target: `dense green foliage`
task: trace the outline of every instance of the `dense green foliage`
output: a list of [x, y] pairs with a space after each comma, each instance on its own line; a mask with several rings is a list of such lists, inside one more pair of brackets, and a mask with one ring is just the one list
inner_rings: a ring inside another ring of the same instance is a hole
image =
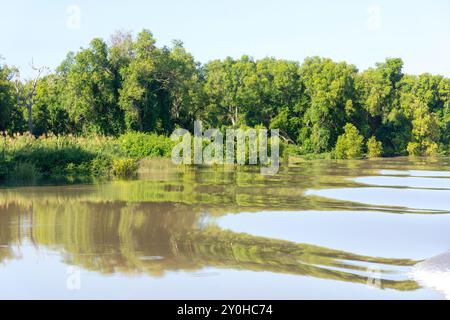
[[382, 144], [379, 140], [378, 142], [374, 136], [373, 136], [367, 140], [367, 157], [370, 158], [375, 158], [380, 157], [382, 156], [383, 150]]
[[[130, 133], [116, 138], [101, 136], [78, 137], [70, 135], [62, 136], [49, 135], [36, 138], [27, 134], [1, 135], [0, 152], [0, 182], [15, 183], [34, 183], [44, 179], [59, 182], [82, 182], [105, 178], [130, 178], [136, 174], [138, 160], [147, 157], [168, 156], [168, 147], [163, 150], [161, 145], [163, 141], [171, 140], [165, 137], [154, 135], [147, 135], [140, 133]], [[157, 150], [151, 153], [140, 153], [140, 150]]]
[[344, 128], [345, 133], [338, 137], [335, 150], [335, 154], [338, 159], [349, 159], [360, 158], [362, 155], [363, 140], [364, 140], [363, 136], [359, 134], [358, 129], [354, 125], [350, 124], [346, 124]]
[[[370, 156], [389, 155], [428, 155], [448, 152], [450, 141], [450, 79], [439, 75], [423, 74], [418, 76], [402, 74], [402, 59], [390, 58], [365, 71], [358, 71], [354, 65], [317, 57], [308, 58], [302, 63], [271, 58], [255, 60], [247, 56], [238, 59], [228, 58], [201, 65], [184, 48], [181, 42], [175, 41], [171, 47], [158, 47], [151, 32], [144, 30], [134, 38], [131, 34], [116, 33], [108, 43], [101, 39], [94, 39], [87, 48], [69, 54], [54, 73], [45, 75], [38, 82], [32, 105], [33, 135], [93, 135], [118, 136], [128, 132], [142, 132], [168, 136], [177, 126], [192, 130], [194, 120], [202, 120], [206, 127], [224, 128], [241, 126], [279, 128], [285, 141], [297, 145], [288, 149], [298, 154], [328, 154], [333, 152], [346, 124], [352, 124], [363, 138], [361, 152], [368, 151]], [[28, 113], [18, 104], [12, 77], [13, 69], [3, 64], [0, 68], [0, 130], [6, 130], [10, 133], [27, 131]], [[170, 143], [164, 139], [159, 143], [154, 142], [156, 136], [136, 136], [137, 140], [142, 139], [156, 147], [149, 149], [144, 144], [140, 150], [129, 136], [121, 138], [128, 145], [123, 151], [130, 157], [167, 154]], [[360, 151], [356, 152], [344, 157], [360, 156]]]
[[130, 157], [136, 158], [155, 157], [168, 157], [171, 155], [171, 151], [175, 143], [169, 138], [164, 136], [159, 136], [156, 134], [147, 134], [140, 132], [129, 132], [119, 137], [118, 141], [120, 145], [121, 149], [123, 153]]

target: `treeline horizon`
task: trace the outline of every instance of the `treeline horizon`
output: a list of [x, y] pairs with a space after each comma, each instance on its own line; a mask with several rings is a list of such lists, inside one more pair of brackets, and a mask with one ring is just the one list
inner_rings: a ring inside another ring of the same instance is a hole
[[400, 58], [389, 58], [364, 71], [360, 71], [352, 64], [319, 57], [308, 57], [302, 62], [267, 57], [257, 60], [245, 55], [238, 59], [228, 58], [201, 64], [185, 49], [181, 41], [174, 41], [171, 47], [158, 47], [152, 33], [144, 29], [136, 37], [127, 32], [116, 32], [108, 42], [98, 38], [92, 40], [88, 48], [82, 48], [77, 52], [70, 52], [54, 72], [45, 73], [43, 68], [35, 69], [36, 75], [31, 80], [21, 81], [17, 68], [0, 63], [0, 131], [10, 134], [29, 132], [36, 136], [52, 134], [61, 135], [96, 135], [117, 136], [132, 131], [170, 135], [177, 126], [192, 130], [194, 120], [201, 120], [206, 127], [222, 128], [231, 127], [262, 127], [279, 129], [284, 141], [294, 144], [298, 154], [319, 154], [339, 150], [345, 154], [353, 142], [366, 151], [372, 147], [377, 155], [429, 155], [438, 153], [447, 154], [450, 146], [450, 78], [429, 74], [409, 75], [402, 72], [403, 62]]

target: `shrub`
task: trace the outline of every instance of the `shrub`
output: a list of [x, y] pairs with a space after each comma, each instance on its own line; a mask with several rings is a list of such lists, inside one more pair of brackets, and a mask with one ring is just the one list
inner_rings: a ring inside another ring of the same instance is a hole
[[108, 177], [111, 173], [112, 159], [123, 157], [116, 139], [99, 136], [84, 137], [48, 135], [37, 138], [28, 134], [15, 134], [11, 136], [3, 136], [3, 141], [0, 151], [0, 180], [11, 179], [23, 182], [29, 182], [34, 180], [26, 177], [40, 177], [61, 182], [88, 182], [95, 177]]
[[40, 174], [38, 170], [34, 164], [26, 162], [21, 163], [19, 162], [14, 165], [12, 169], [8, 174], [8, 179], [10, 182], [17, 183], [33, 183], [39, 178]]
[[169, 137], [157, 135], [158, 134], [149, 134], [137, 132], [130, 132], [119, 137], [118, 140], [120, 147], [121, 151], [127, 156], [132, 158], [157, 157], [170, 157], [172, 149], [175, 144]]
[[363, 136], [359, 134], [358, 130], [353, 124], [347, 123], [344, 128], [345, 133], [338, 137], [335, 150], [335, 154], [338, 159], [352, 159], [362, 157]]
[[66, 168], [68, 164], [79, 165], [93, 160], [94, 156], [91, 152], [87, 152], [79, 147], [71, 145], [68, 145], [63, 147], [47, 146], [34, 146], [28, 150], [21, 150], [13, 155], [13, 161], [18, 162], [24, 162], [24, 161], [32, 163], [44, 174], [50, 174], [55, 171], [62, 170]]
[[382, 144], [379, 140], [378, 142], [374, 136], [373, 136], [368, 140], [367, 145], [367, 157], [370, 158], [374, 158], [381, 157], [382, 155], [383, 149]]
[[108, 157], [101, 155], [102, 156], [97, 156], [91, 163], [90, 174], [94, 177], [109, 177], [112, 166], [112, 160]]
[[408, 145], [407, 150], [410, 156], [429, 156], [436, 155], [438, 151], [438, 146], [435, 142], [424, 141], [420, 143], [418, 142], [410, 142]]
[[0, 159], [0, 181], [2, 181], [7, 177], [8, 171], [8, 164], [4, 159]]
[[128, 179], [134, 177], [138, 168], [138, 162], [134, 159], [114, 159], [112, 163], [112, 167], [111, 172], [114, 177], [122, 179]]
[[419, 103], [414, 111], [414, 118], [412, 122], [413, 126], [412, 133], [412, 141], [407, 145], [407, 150], [410, 155], [417, 156], [428, 156], [435, 155], [438, 150], [438, 146], [437, 142], [439, 138], [439, 123], [437, 115], [433, 113], [430, 113], [427, 106]]
[[293, 144], [286, 144], [285, 147], [284, 151], [285, 155], [290, 156], [295, 156], [302, 155], [302, 151], [303, 151], [301, 147], [297, 145]]

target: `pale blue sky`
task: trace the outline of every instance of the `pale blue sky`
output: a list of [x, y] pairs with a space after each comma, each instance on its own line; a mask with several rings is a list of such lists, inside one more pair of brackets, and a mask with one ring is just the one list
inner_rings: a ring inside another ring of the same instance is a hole
[[[93, 37], [102, 37], [108, 40], [110, 34], [119, 29], [138, 31], [144, 28], [150, 29], [160, 45], [169, 45], [172, 39], [180, 39], [197, 60], [203, 62], [228, 56], [236, 57], [247, 54], [257, 58], [271, 56], [301, 61], [307, 56], [317, 55], [350, 62], [362, 70], [387, 57], [401, 57], [405, 63], [405, 72], [410, 73], [428, 72], [450, 76], [450, 0], [415, 1], [409, 0], [371, 1], [361, 0], [347, 1], [317, 0], [313, 1], [275, 0], [270, 1], [256, 0], [213, 0], [186, 1], [176, 0], [156, 1], [124, 0], [120, 1], [108, 0], [39, 0], [11, 0], [0, 5], [0, 53], [8, 64], [19, 66], [25, 76], [30, 74], [28, 64], [33, 58], [36, 65], [46, 65], [52, 68], [56, 67], [70, 50], [76, 51], [82, 46], [86, 47]], [[80, 29], [71, 28], [73, 19], [66, 9], [75, 4], [81, 9]]]

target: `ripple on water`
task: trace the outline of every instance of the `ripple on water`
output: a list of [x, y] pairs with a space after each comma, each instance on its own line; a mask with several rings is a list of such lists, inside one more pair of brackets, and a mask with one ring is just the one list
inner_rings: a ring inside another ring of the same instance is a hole
[[269, 238], [286, 240], [297, 243], [305, 243], [375, 257], [394, 257], [419, 261], [450, 249], [450, 234], [447, 229], [450, 224], [450, 214], [433, 215], [419, 214], [402, 215], [377, 212], [328, 211], [300, 211], [294, 212], [276, 211], [266, 212], [231, 214], [221, 217], [216, 221], [221, 228]]
[[414, 170], [410, 171], [396, 170], [380, 170], [381, 176], [369, 176], [353, 178], [352, 180], [356, 182], [368, 186], [348, 188], [312, 189], [306, 191], [304, 195], [311, 196], [317, 196], [339, 200], [366, 204], [376, 206], [399, 207], [414, 210], [421, 210], [438, 211], [442, 213], [446, 213], [450, 212], [450, 178], [450, 172], [438, 171], [426, 171]]
[[367, 204], [381, 208], [382, 206], [389, 207], [394, 207], [405, 208], [405, 214], [409, 209], [413, 210], [434, 211], [441, 213], [450, 213], [450, 190], [444, 190], [410, 189], [402, 189], [378, 187], [362, 187], [360, 188], [340, 188], [332, 189], [310, 190], [305, 192], [305, 196], [317, 196], [351, 202]]
[[443, 179], [419, 177], [399, 177], [377, 176], [369, 176], [365, 177], [359, 177], [352, 180], [355, 182], [368, 185], [394, 187], [420, 188], [433, 189], [450, 189], [450, 179]]
[[450, 172], [448, 171], [441, 171], [419, 170], [380, 170], [379, 174], [384, 175], [395, 175], [393, 176], [402, 175], [420, 177], [450, 177]]

